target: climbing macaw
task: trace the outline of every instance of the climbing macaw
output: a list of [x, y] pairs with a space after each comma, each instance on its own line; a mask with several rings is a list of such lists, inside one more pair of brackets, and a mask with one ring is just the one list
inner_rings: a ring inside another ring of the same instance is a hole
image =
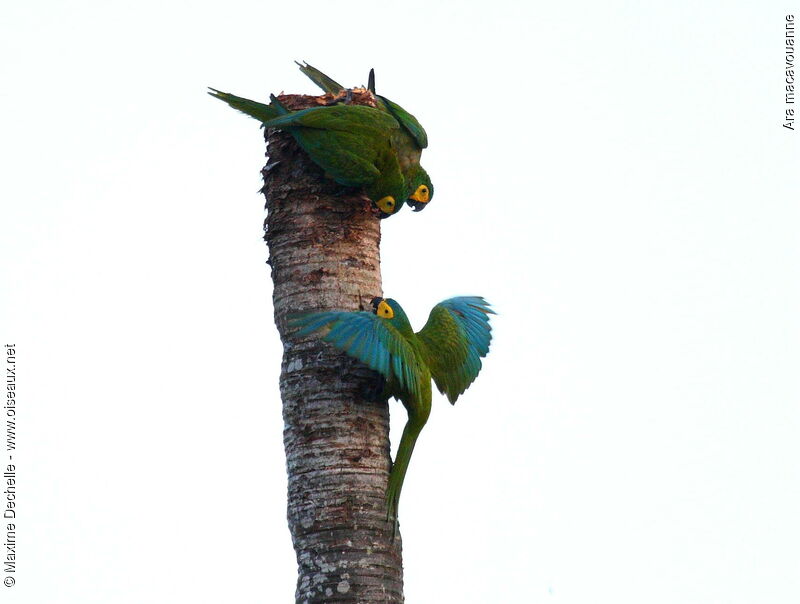
[[[376, 93], [374, 69], [370, 69], [368, 87], [375, 97], [378, 108], [394, 117], [401, 126], [403, 136], [398, 138], [399, 143], [397, 151], [402, 171], [411, 192], [406, 202], [416, 211], [423, 209], [431, 199], [433, 195], [433, 186], [427, 173], [420, 165], [421, 151], [428, 146], [427, 134], [422, 126], [416, 118], [394, 102]], [[303, 64], [296, 62], [302, 72], [325, 92], [335, 95], [342, 94], [346, 89], [327, 75], [307, 63]]]
[[378, 373], [383, 383], [380, 399], [396, 398], [402, 402], [408, 413], [408, 418], [390, 474], [386, 494], [388, 519], [394, 520], [393, 535], [396, 527], [399, 499], [404, 479], [416, 441], [430, 414], [432, 393], [431, 378], [452, 404], [469, 386], [481, 370], [481, 358], [488, 354], [491, 337], [489, 314], [496, 314], [482, 297], [453, 297], [434, 306], [424, 327], [416, 334], [402, 308], [394, 299], [377, 297], [372, 300], [373, 312], [319, 312], [292, 317], [289, 322], [298, 330], [296, 335], [307, 335], [322, 329], [322, 339], [364, 363]]
[[321, 106], [297, 111], [288, 111], [273, 94], [269, 105], [243, 98], [211, 88], [210, 95], [223, 101], [232, 107], [260, 121], [267, 128], [277, 128], [291, 133], [297, 142], [320, 167], [335, 181], [345, 186], [362, 187], [384, 217], [394, 214], [409, 195], [409, 186], [402, 173], [396, 149], [401, 130], [397, 121], [385, 112], [368, 106], [350, 105]]

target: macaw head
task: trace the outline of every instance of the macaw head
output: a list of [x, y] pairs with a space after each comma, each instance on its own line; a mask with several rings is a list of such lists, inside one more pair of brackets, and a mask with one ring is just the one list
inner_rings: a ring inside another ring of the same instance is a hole
[[382, 219], [393, 215], [400, 210], [405, 201], [407, 193], [407, 187], [406, 182], [399, 170], [397, 173], [380, 179], [365, 189], [366, 194], [373, 202], [379, 211], [379, 218]]
[[419, 165], [409, 179], [410, 190], [411, 192], [406, 202], [412, 207], [413, 211], [417, 212], [427, 207], [428, 202], [432, 199], [434, 190], [429, 176], [425, 170]]
[[394, 214], [399, 209], [395, 197], [391, 195], [387, 195], [374, 202], [380, 212], [379, 216], [381, 219], [386, 218]]
[[407, 317], [401, 306], [395, 300], [388, 298], [376, 297], [371, 300], [371, 304], [373, 308], [373, 313], [380, 318], [389, 322], [402, 333], [407, 332], [413, 333], [413, 330]]

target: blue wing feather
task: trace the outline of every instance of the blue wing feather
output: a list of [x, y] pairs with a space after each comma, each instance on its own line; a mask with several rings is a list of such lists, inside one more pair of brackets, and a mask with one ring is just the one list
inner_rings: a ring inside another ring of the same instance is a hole
[[297, 330], [296, 334], [302, 336], [325, 329], [322, 339], [359, 360], [388, 379], [396, 378], [402, 390], [418, 395], [422, 372], [416, 356], [407, 341], [386, 321], [369, 312], [323, 312], [290, 316], [289, 325]]

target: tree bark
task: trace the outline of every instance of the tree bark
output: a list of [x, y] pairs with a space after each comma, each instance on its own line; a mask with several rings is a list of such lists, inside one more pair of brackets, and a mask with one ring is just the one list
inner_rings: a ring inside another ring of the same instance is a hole
[[[379, 247], [381, 226], [369, 201], [359, 191], [339, 186], [325, 176], [286, 132], [269, 131], [265, 133], [269, 161], [263, 170], [267, 214], [265, 233], [274, 284], [274, 316], [284, 348], [280, 379], [288, 479], [287, 517], [298, 564], [296, 602], [369, 602], [394, 603], [403, 601], [401, 543], [399, 536], [391, 542], [391, 523], [386, 520], [385, 492], [390, 468], [388, 405], [365, 401], [362, 394], [375, 376], [369, 369], [315, 337], [298, 338], [287, 329], [287, 315], [299, 312], [327, 310], [367, 310], [372, 297], [381, 295]], [[292, 110], [330, 103], [331, 96], [282, 95], [279, 100]], [[368, 91], [354, 91], [352, 103], [374, 105], [374, 99]]]

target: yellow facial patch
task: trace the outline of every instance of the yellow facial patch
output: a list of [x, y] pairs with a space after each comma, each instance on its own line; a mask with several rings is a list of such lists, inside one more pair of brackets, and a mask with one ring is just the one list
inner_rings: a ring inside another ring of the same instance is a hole
[[383, 299], [379, 304], [376, 311], [377, 316], [386, 319], [390, 319], [394, 317], [394, 312], [390, 305]]
[[427, 203], [430, 198], [430, 191], [428, 186], [423, 184], [424, 185], [420, 185], [410, 197], [412, 199], [419, 202], [423, 203]]
[[395, 212], [396, 204], [395, 199], [391, 196], [386, 196], [377, 201], [376, 204], [380, 210], [387, 214], [391, 214]]

